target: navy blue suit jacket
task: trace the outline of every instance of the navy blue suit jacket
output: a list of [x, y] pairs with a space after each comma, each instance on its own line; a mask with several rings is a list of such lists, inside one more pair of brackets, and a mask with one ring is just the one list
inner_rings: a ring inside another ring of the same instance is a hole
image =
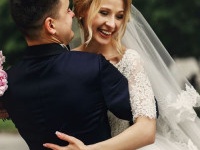
[[24, 59], [8, 70], [8, 89], [1, 99], [11, 118], [22, 136], [31, 150], [39, 150], [46, 149], [41, 145], [46, 142], [52, 142], [61, 145], [66, 145], [66, 142], [59, 140], [55, 135], [55, 131], [60, 131], [76, 137], [83, 141], [86, 144], [91, 144], [110, 138], [110, 127], [107, 118], [107, 110], [109, 110], [121, 119], [132, 120], [131, 108], [129, 102], [128, 84], [126, 78], [111, 64], [106, 60], [103, 56], [89, 53], [73, 51], [71, 52], [64, 48], [58, 44], [47, 44], [45, 45], [41, 45], [28, 47]]

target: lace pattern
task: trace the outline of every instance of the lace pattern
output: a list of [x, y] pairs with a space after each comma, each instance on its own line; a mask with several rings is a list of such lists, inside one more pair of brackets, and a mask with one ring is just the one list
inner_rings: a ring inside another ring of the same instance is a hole
[[142, 61], [139, 54], [135, 51], [131, 49], [127, 49], [121, 61], [120, 62], [116, 64], [116, 66], [123, 75], [128, 79], [129, 85], [130, 101], [132, 109], [133, 116], [133, 120], [134, 119], [140, 116], [143, 116], [151, 118], [156, 118], [156, 114], [155, 101], [153, 91], [149, 80], [145, 72]]
[[[197, 116], [192, 107], [199, 104], [199, 95], [193, 87], [186, 85], [186, 90], [182, 90], [178, 95], [170, 93], [162, 100], [161, 101], [161, 96], [158, 102], [159, 106], [160, 115], [157, 121], [157, 134], [160, 134], [163, 139], [168, 140], [171, 144], [176, 145], [177, 149], [190, 150], [197, 150], [197, 147], [184, 131], [181, 128], [179, 124], [185, 121], [194, 121]], [[132, 110], [133, 120], [139, 116], [145, 116], [151, 118], [156, 118], [156, 112], [154, 96], [149, 79], [148, 78], [143, 67], [143, 64], [139, 54], [135, 51], [129, 48], [124, 55], [121, 61], [115, 65], [122, 74], [127, 78], [129, 83], [130, 101]], [[126, 129], [129, 125], [127, 121], [121, 120], [115, 117], [113, 114], [110, 113], [108, 114], [111, 127], [111, 131], [112, 137], [120, 133]], [[140, 149], [153, 149], [157, 148], [160, 149], [160, 146], [154, 144], [151, 146], [147, 146]], [[165, 148], [162, 149], [167, 149], [170, 147], [170, 144]], [[157, 138], [158, 142], [161, 140]]]
[[[130, 102], [132, 110], [133, 120], [134, 121], [137, 117], [142, 116], [148, 117], [152, 119], [152, 118], [156, 118], [156, 111], [154, 95], [148, 78], [146, 74], [144, 69], [142, 60], [137, 52], [131, 49], [127, 49], [123, 57], [120, 62], [118, 62], [115, 66], [128, 80], [129, 86]], [[113, 114], [109, 113], [108, 113], [111, 129], [112, 136], [114, 136], [118, 134], [124, 130], [129, 126], [129, 122], [116, 118]]]
[[[197, 116], [193, 108], [196, 105], [199, 98], [199, 95], [194, 88], [189, 86], [186, 83], [186, 90], [182, 90], [177, 96], [173, 96], [172, 94], [168, 94], [168, 96], [160, 103], [159, 104], [160, 115], [157, 121], [157, 132], [161, 133], [165, 138], [170, 140], [177, 144], [182, 145], [180, 146], [184, 147], [189, 150], [196, 150], [198, 149], [191, 139], [190, 139], [187, 134], [189, 133], [184, 132], [181, 128], [181, 124], [188, 124], [194, 123]], [[197, 136], [195, 134], [190, 131], [193, 136]], [[191, 126], [188, 126], [187, 129], [190, 130]], [[194, 128], [195, 126], [196, 125], [192, 126]], [[171, 101], [174, 100], [173, 102]]]
[[[179, 150], [185, 149], [186, 150], [196, 150], [198, 149], [191, 139], [188, 137], [187, 133], [182, 130], [180, 126], [183, 122], [193, 122], [197, 116], [192, 107], [199, 104], [199, 95], [193, 87], [186, 85], [185, 90], [180, 91], [178, 95], [177, 95], [172, 92], [166, 91], [168, 93], [166, 96], [162, 96], [158, 97], [158, 102], [160, 114], [159, 118], [157, 120], [157, 135], [159, 134], [164, 140], [168, 140], [169, 144], [165, 148], [161, 146], [161, 147], [155, 144], [147, 146], [140, 149], [164, 149], [168, 150], [171, 144], [176, 146]], [[139, 54], [135, 51], [129, 48], [125, 53], [123, 57], [120, 62], [115, 65], [122, 74], [127, 78], [129, 83], [130, 101], [132, 110], [133, 120], [139, 116], [145, 116], [151, 118], [156, 118], [156, 112], [154, 96], [149, 79], [148, 78], [143, 67], [143, 63], [141, 59]], [[127, 121], [121, 120], [117, 118], [109, 112], [109, 118], [111, 129], [112, 137], [120, 133], [126, 129], [129, 125]], [[161, 140], [157, 138], [158, 142]], [[192, 135], [196, 135], [193, 132]]]

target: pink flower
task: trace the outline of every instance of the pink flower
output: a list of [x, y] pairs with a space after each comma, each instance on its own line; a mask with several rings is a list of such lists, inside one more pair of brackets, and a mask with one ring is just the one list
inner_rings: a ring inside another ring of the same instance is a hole
[[3, 70], [3, 66], [2, 65], [5, 61], [5, 55], [4, 57], [1, 50], [0, 52], [0, 96], [2, 96], [7, 89], [8, 87], [7, 82], [8, 84], [7, 79], [7, 73]]
[[8, 88], [7, 81], [7, 73], [3, 70], [0, 69], [0, 96], [2, 96], [7, 89]]

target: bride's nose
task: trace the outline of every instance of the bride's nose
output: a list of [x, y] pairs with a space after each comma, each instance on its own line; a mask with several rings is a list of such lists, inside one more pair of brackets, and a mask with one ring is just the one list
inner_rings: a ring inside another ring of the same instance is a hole
[[75, 15], [74, 12], [70, 9], [69, 8], [68, 13], [71, 15], [72, 19]]
[[115, 28], [115, 24], [116, 26], [115, 22], [115, 18], [113, 17], [109, 17], [111, 18], [107, 18], [109, 19], [104, 23], [111, 28]]

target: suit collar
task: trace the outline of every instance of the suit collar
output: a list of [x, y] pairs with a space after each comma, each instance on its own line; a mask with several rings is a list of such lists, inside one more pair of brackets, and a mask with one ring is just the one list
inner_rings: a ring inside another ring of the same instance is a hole
[[69, 46], [66, 46], [61, 44], [53, 43], [49, 43], [51, 44], [36, 45], [32, 46], [28, 46], [26, 50], [24, 58], [26, 59], [31, 58], [38, 58], [48, 56], [57, 55], [59, 54], [70, 50]]

